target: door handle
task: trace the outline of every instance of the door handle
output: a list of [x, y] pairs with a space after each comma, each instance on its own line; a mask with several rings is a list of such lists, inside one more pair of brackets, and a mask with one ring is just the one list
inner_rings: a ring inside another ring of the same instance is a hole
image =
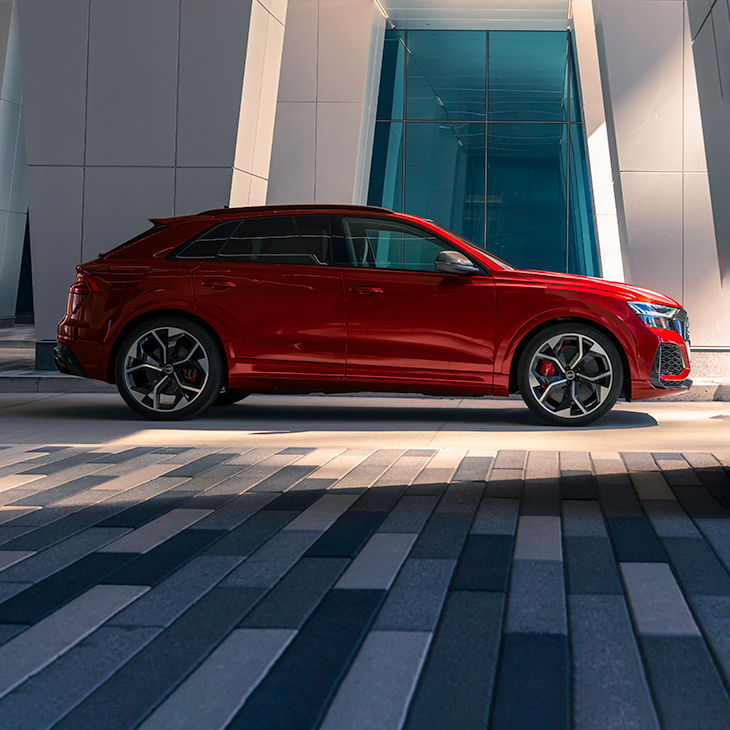
[[236, 283], [232, 281], [228, 280], [205, 280], [201, 282], [201, 286], [208, 288], [215, 289], [227, 289], [236, 287]]
[[356, 286], [350, 288], [350, 292], [357, 294], [363, 295], [367, 295], [384, 294], [383, 289], [378, 287], [362, 286]]

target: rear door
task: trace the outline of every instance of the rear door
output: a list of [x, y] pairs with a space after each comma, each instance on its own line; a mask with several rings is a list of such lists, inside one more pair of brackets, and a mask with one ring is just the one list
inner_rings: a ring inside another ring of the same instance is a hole
[[493, 279], [490, 274], [467, 276], [440, 273], [435, 270], [435, 260], [439, 252], [452, 247], [426, 230], [394, 220], [352, 216], [341, 219], [343, 236], [353, 264], [344, 270], [348, 317], [347, 383], [355, 384], [380, 383], [412, 385], [418, 383], [455, 387], [466, 386], [491, 388], [494, 355], [495, 299]]
[[344, 380], [346, 341], [345, 301], [341, 267], [332, 266], [330, 227], [329, 216], [256, 216], [233, 224], [224, 223], [206, 234], [207, 238], [198, 244], [202, 251], [207, 245], [209, 257], [194, 272], [195, 299], [200, 315], [222, 327], [230, 341], [234, 360], [231, 377], [280, 378], [305, 381], [340, 381]]

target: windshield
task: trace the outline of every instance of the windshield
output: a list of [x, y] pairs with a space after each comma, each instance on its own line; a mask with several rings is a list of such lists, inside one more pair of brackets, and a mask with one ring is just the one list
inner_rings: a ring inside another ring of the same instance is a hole
[[508, 270], [517, 270], [514, 266], [460, 235], [448, 229], [442, 229], [460, 241], [484, 256]]

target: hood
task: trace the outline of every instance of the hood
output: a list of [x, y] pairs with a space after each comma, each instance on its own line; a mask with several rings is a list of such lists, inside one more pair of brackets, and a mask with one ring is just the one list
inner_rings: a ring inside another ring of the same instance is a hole
[[519, 280], [556, 289], [564, 288], [574, 290], [578, 289], [598, 294], [605, 294], [619, 299], [650, 302], [671, 306], [680, 307], [679, 303], [671, 298], [658, 292], [628, 284], [610, 281], [598, 278], [571, 274], [526, 270], [515, 270], [513, 271], [499, 271], [499, 277], [504, 279]]

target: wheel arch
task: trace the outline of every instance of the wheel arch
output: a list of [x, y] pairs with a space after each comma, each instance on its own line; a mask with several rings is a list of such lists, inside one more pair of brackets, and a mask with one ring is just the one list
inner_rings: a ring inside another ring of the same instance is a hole
[[204, 328], [212, 337], [218, 347], [222, 360], [223, 368], [224, 386], [227, 387], [228, 379], [228, 360], [225, 347], [219, 334], [210, 324], [201, 318], [187, 311], [170, 308], [151, 310], [140, 314], [129, 321], [120, 331], [117, 335], [112, 346], [107, 364], [108, 382], [115, 383], [115, 363], [119, 349], [126, 336], [136, 327], [146, 322], [162, 317], [176, 317], [188, 320]]
[[623, 382], [620, 394], [630, 401], [631, 396], [631, 372], [627, 356], [624, 347], [615, 335], [605, 325], [588, 318], [570, 316], [566, 317], [556, 317], [539, 323], [523, 335], [515, 348], [510, 362], [509, 377], [509, 393], [518, 392], [517, 379], [517, 371], [522, 354], [527, 344], [534, 335], [556, 324], [574, 323], [591, 326], [606, 336], [615, 346], [621, 358], [623, 369]]

